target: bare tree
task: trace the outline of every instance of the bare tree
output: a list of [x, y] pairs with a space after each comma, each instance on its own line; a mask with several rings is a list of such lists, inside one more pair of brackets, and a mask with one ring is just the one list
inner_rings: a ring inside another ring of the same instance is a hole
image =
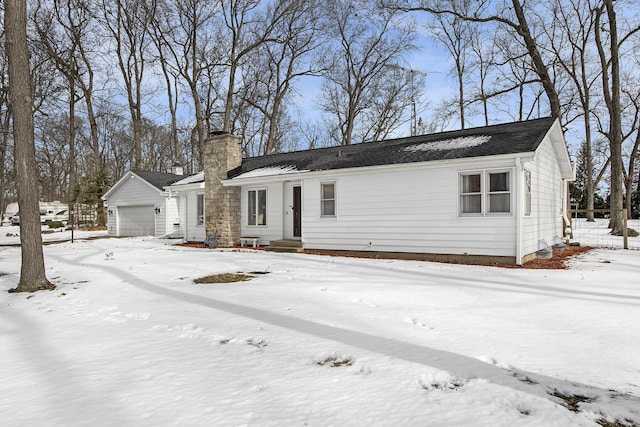
[[142, 127], [143, 81], [146, 66], [149, 61], [147, 52], [149, 47], [149, 42], [147, 38], [148, 33], [147, 29], [152, 18], [146, 11], [145, 6], [136, 0], [102, 0], [102, 8], [104, 19], [104, 24], [115, 43], [115, 53], [127, 98], [133, 133], [134, 153], [132, 167], [136, 169], [140, 168], [142, 164]]
[[[526, 50], [532, 68], [539, 80], [539, 84], [543, 87], [553, 117], [562, 117], [562, 107], [558, 93], [555, 86], [552, 74], [552, 70], [541, 52], [537, 39], [531, 29], [528, 16], [525, 10], [525, 2], [521, 0], [506, 0], [504, 4], [492, 3], [488, 0], [475, 1], [466, 9], [461, 7], [453, 8], [449, 2], [426, 0], [413, 0], [402, 2], [395, 0], [382, 1], [388, 9], [408, 11], [425, 11], [435, 15], [448, 15], [465, 21], [481, 23], [495, 22], [507, 27], [511, 32], [519, 37]], [[467, 0], [456, 0], [451, 3], [458, 3]]]
[[[336, 40], [335, 53], [327, 58], [327, 68], [320, 107], [332, 118], [333, 126], [332, 137], [339, 145], [350, 145], [357, 135], [356, 127], [373, 99], [380, 94], [375, 91], [381, 89], [380, 82], [390, 70], [397, 69], [403, 59], [403, 55], [414, 49], [414, 35], [412, 23], [402, 22], [395, 19], [395, 13], [387, 9], [378, 10], [368, 2], [358, 0], [331, 0], [326, 3], [327, 18], [332, 25]], [[360, 140], [363, 141], [368, 131], [360, 132]], [[372, 123], [366, 124], [362, 123], [363, 127], [371, 127]]]
[[[7, 171], [6, 164], [11, 141], [10, 135], [11, 123], [11, 111], [9, 99], [8, 65], [5, 50], [5, 40], [4, 27], [0, 31], [0, 208], [4, 213], [6, 206], [6, 202], [5, 198], [7, 178]], [[0, 15], [2, 11], [0, 8]]]
[[4, 23], [6, 34], [6, 50], [8, 61], [10, 99], [13, 113], [13, 133], [15, 144], [15, 162], [17, 177], [18, 200], [21, 218], [20, 225], [22, 258], [20, 280], [17, 287], [9, 292], [31, 292], [39, 290], [56, 288], [46, 279], [40, 225], [37, 179], [33, 172], [36, 166], [34, 138], [32, 88], [30, 73], [24, 71], [30, 69], [26, 29], [26, 0], [5, 0]]
[[[591, 1], [579, 0], [556, 0], [551, 10], [553, 17], [550, 27], [559, 29], [560, 34], [547, 32], [551, 48], [558, 59], [558, 64], [568, 76], [573, 85], [578, 106], [577, 116], [582, 117], [584, 132], [584, 147], [580, 149], [583, 156], [584, 178], [584, 187], [587, 197], [586, 209], [594, 210], [595, 195], [598, 184], [597, 176], [602, 176], [602, 172], [596, 176], [593, 158], [592, 129], [592, 99], [601, 70], [591, 65], [595, 63], [593, 42], [595, 19], [595, 12]], [[587, 221], [594, 221], [594, 213], [590, 211], [587, 215]]]
[[[604, 99], [608, 114], [608, 129], [603, 132], [609, 142], [611, 162], [610, 187], [610, 207], [612, 211], [609, 225], [612, 234], [619, 235], [623, 234], [624, 226], [622, 210], [624, 205], [623, 193], [622, 124], [620, 81], [619, 45], [616, 12], [612, 0], [603, 0], [602, 5], [596, 9], [595, 28], [595, 38], [602, 69], [602, 86]], [[606, 13], [608, 41], [603, 40], [602, 35], [604, 26], [602, 19]]]
[[[434, 17], [434, 22], [428, 26], [432, 35], [438, 41], [446, 48], [454, 62], [454, 68], [453, 73], [455, 77], [458, 91], [457, 102], [457, 109], [460, 120], [460, 125], [463, 130], [466, 124], [465, 117], [466, 98], [465, 93], [466, 84], [465, 79], [468, 72], [469, 52], [472, 46], [473, 29], [470, 22], [448, 14], [436, 14]], [[471, 6], [471, 0], [447, 0], [448, 7], [466, 16]]]
[[162, 8], [166, 8], [166, 3], [160, 0], [146, 0], [142, 2], [146, 15], [147, 29], [152, 44], [155, 49], [155, 60], [159, 65], [164, 80], [167, 97], [167, 105], [170, 117], [171, 153], [173, 158], [173, 162], [183, 163], [185, 159], [181, 155], [178, 126], [178, 116], [177, 114], [179, 102], [178, 83], [180, 73], [169, 64], [170, 55], [168, 55], [170, 49], [167, 45], [168, 41], [163, 32], [162, 17], [169, 15], [162, 12]]
[[[286, 8], [286, 13], [282, 14], [278, 8], [270, 8], [267, 17], [268, 21], [276, 21], [271, 34], [276, 41], [261, 44], [251, 55], [243, 73], [244, 88], [240, 94], [243, 101], [255, 108], [263, 118], [260, 122], [260, 130], [255, 134], [258, 139], [254, 154], [271, 154], [282, 150], [284, 136], [287, 132], [283, 123], [287, 106], [285, 102], [293, 89], [295, 81], [301, 77], [319, 75], [321, 65], [312, 56], [324, 42], [319, 24], [321, 4], [315, 0], [302, 2], [295, 0], [288, 0], [277, 4], [281, 8]], [[245, 145], [251, 141], [245, 139]]]
[[[94, 63], [97, 59], [99, 47], [99, 40], [95, 18], [92, 13], [93, 6], [90, 0], [54, 0], [50, 2], [38, 2], [35, 13], [34, 24], [39, 37], [38, 40], [40, 48], [49, 56], [68, 83], [69, 97], [69, 131], [70, 160], [69, 164], [70, 176], [70, 197], [77, 193], [75, 189], [77, 164], [76, 160], [77, 142], [85, 142], [91, 150], [84, 155], [91, 160], [91, 165], [84, 169], [86, 175], [106, 177], [105, 162], [100, 141], [100, 131], [97, 117], [99, 110], [96, 106], [96, 72]], [[84, 100], [86, 119], [89, 125], [89, 139], [77, 141], [76, 135], [76, 105], [80, 99]], [[99, 199], [94, 201], [99, 225], [103, 225], [105, 221], [104, 213]], [[79, 95], [75, 92], [77, 87]]]
[[168, 67], [163, 69], [169, 87], [168, 69], [172, 68], [171, 74], [180, 76], [181, 82], [185, 84], [194, 110], [195, 127], [192, 135], [194, 144], [197, 149], [195, 153], [200, 165], [204, 146], [209, 130], [206, 126], [206, 119], [203, 107], [202, 85], [216, 84], [210, 81], [202, 82], [206, 70], [214, 66], [220, 60], [211, 54], [216, 52], [213, 47], [221, 33], [220, 28], [214, 21], [218, 11], [213, 2], [198, 0], [158, 0], [154, 8], [150, 8], [155, 14], [150, 22], [153, 33], [154, 43], [162, 55], [162, 60]]

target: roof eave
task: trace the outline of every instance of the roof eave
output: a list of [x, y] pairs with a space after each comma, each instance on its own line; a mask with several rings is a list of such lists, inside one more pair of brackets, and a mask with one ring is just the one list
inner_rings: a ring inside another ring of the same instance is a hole
[[429, 161], [400, 163], [391, 164], [329, 169], [297, 172], [277, 175], [243, 178], [240, 176], [222, 181], [223, 186], [231, 187], [235, 186], [256, 185], [260, 185], [268, 183], [290, 181], [295, 181], [305, 177], [311, 177], [320, 175], [335, 174], [345, 174], [360, 173], [374, 169], [378, 171], [387, 170], [394, 170], [412, 168], [419, 168], [427, 166], [436, 166], [444, 163], [451, 164], [458, 164], [462, 165], [471, 162], [486, 161], [505, 160], [519, 158], [521, 159], [534, 158], [535, 152], [528, 151], [526, 152], [469, 157], [453, 159], [433, 160]]

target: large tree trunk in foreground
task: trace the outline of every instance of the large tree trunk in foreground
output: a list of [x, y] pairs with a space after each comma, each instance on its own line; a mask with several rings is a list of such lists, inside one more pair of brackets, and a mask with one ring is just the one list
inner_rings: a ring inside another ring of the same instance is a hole
[[51, 289], [55, 287], [46, 279], [43, 253], [38, 198], [37, 173], [36, 174], [31, 79], [29, 69], [29, 54], [26, 35], [26, 0], [5, 0], [5, 11], [4, 20], [6, 39], [6, 50], [8, 59], [10, 100], [13, 112], [13, 136], [14, 134], [16, 180], [20, 213], [20, 225], [22, 260], [20, 279], [18, 286], [9, 292], [31, 292], [43, 289]]

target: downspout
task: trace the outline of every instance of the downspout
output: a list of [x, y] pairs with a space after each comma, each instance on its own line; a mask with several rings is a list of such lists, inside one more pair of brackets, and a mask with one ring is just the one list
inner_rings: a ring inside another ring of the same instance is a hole
[[521, 213], [522, 205], [522, 198], [523, 192], [522, 179], [523, 171], [520, 157], [516, 157], [515, 161], [516, 165], [516, 201], [515, 205], [516, 225], [516, 258], [515, 256], [516, 265], [522, 265], [522, 217]]
[[563, 235], [565, 243], [568, 245], [572, 236], [572, 223], [569, 215], [571, 204], [569, 188], [569, 183], [576, 181], [576, 166], [575, 161], [572, 165], [572, 177], [563, 179], [563, 189], [565, 202], [563, 205], [562, 218], [563, 216]]

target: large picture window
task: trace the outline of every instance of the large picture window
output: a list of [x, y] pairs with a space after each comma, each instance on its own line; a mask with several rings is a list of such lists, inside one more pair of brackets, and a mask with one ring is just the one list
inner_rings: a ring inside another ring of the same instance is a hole
[[511, 212], [511, 175], [509, 171], [483, 171], [479, 172], [460, 173], [459, 180], [459, 209], [461, 215], [472, 215], [503, 214]]
[[328, 217], [335, 217], [336, 215], [335, 183], [321, 183], [321, 216]]
[[248, 190], [248, 225], [261, 226], [266, 225], [266, 190]]

